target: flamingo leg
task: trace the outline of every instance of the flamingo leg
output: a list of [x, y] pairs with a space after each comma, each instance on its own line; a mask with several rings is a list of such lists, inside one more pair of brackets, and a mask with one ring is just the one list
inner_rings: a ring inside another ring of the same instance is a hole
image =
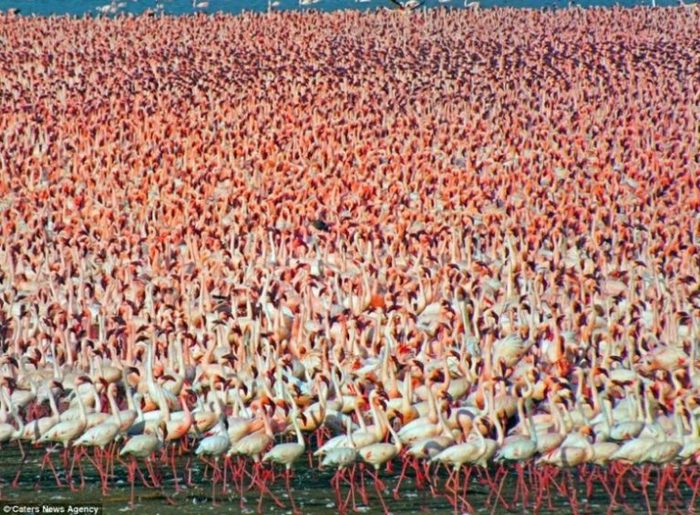
[[[52, 472], [56, 481], [57, 485], [59, 488], [63, 486], [58, 475], [58, 473], [54, 465], [49, 452], [47, 452], [44, 457], [42, 464], [41, 472], [43, 472], [45, 466], [48, 465]], [[37, 480], [37, 484], [40, 482], [41, 478], [41, 473]], [[16, 478], [17, 480], [19, 477], [19, 473]], [[13, 487], [15, 487], [14, 482], [13, 483]]]
[[110, 452], [108, 447], [106, 451], [103, 449], [98, 449], [100, 458], [101, 469], [102, 491], [103, 496], [107, 496], [109, 489], [109, 482]]
[[432, 493], [433, 491], [433, 482], [431, 479], [430, 468], [430, 464], [427, 459], [422, 465], [421, 470], [422, 468], [422, 472], [421, 472], [423, 480], [423, 484], [428, 486]]
[[617, 503], [616, 498], [618, 491], [621, 487], [621, 484], [627, 471], [624, 466], [620, 466], [622, 470], [618, 472], [617, 476], [613, 490], [611, 502], [611, 510]]
[[213, 465], [214, 469], [214, 472], [212, 480], [212, 488], [213, 494], [212, 492], [213, 506], [216, 503], [214, 493], [215, 486], [217, 481], [221, 480], [222, 476], [226, 472], [222, 472], [219, 466], [218, 457], [214, 461]]
[[460, 480], [461, 466], [458, 466], [455, 471], [454, 483], [453, 484], [454, 506], [456, 511], [459, 502]]
[[244, 505], [244, 482], [243, 473], [248, 474], [239, 464], [239, 470], [238, 474], [240, 483], [240, 508], [243, 509]]
[[334, 491], [336, 498], [336, 504], [340, 512], [344, 511], [344, 506], [341, 500], [341, 495], [340, 488], [339, 484], [340, 476], [343, 472], [343, 469], [338, 469], [334, 474], [331, 480], [331, 485]]
[[134, 487], [137, 464], [135, 459], [132, 455], [131, 461], [128, 468], [128, 474], [130, 482], [130, 507], [134, 508], [133, 507], [135, 503], [135, 489]]
[[106, 495], [107, 491], [107, 482], [106, 473], [104, 470], [102, 463], [103, 458], [98, 447], [93, 447], [93, 454], [92, 458], [88, 452], [84, 453], [86, 457], [98, 473], [100, 477], [100, 481], [103, 495]]
[[[496, 479], [500, 474], [501, 477], [498, 488], [496, 491], [496, 499], [497, 501], [494, 505], [491, 513], [493, 514], [496, 510], [499, 505], [499, 501], [507, 510], [508, 505], [501, 495], [502, 490], [507, 474], [503, 469], [502, 464], [497, 471]], [[487, 499], [487, 505], [490, 503], [491, 495]]]
[[404, 459], [404, 460], [397, 484], [393, 490], [393, 495], [395, 500], [399, 500], [399, 490], [406, 473], [406, 471], [412, 460], [410, 459]]
[[485, 480], [488, 487], [491, 488], [495, 488], [496, 484], [495, 480], [491, 478], [491, 475], [488, 466], [482, 466], [481, 468], [480, 466], [480, 471], [481, 477]]
[[[437, 485], [439, 475], [438, 474], [439, 465], [438, 467], [436, 467], [433, 477], [435, 478], [435, 481], [428, 479], [429, 488], [433, 497], [437, 496], [437, 493], [435, 489]], [[428, 462], [424, 465], [425, 469], [426, 478], [430, 478], [430, 463]]]
[[[19, 468], [11, 484], [12, 488], [17, 488], [19, 484], [19, 480], [24, 465], [28, 457], [28, 452], [25, 452], [22, 444], [21, 440], [17, 439], [18, 447], [20, 451], [22, 458]], [[43, 467], [44, 461], [42, 461], [42, 471]]]
[[540, 473], [536, 473], [537, 483], [535, 490], [537, 493], [535, 500], [534, 511], [538, 511], [542, 505], [547, 488], [547, 472], [546, 468], [544, 468], [538, 472]]
[[467, 499], [468, 488], [471, 475], [473, 470], [472, 467], [468, 467], [465, 476], [464, 481], [464, 485], [461, 497], [463, 505], [466, 505], [466, 510], [461, 511], [466, 511], [472, 513], [475, 511]]
[[350, 494], [352, 502], [353, 511], [357, 511], [356, 501], [355, 488], [354, 478], [356, 469], [356, 465], [353, 464], [350, 471], [350, 481], [349, 479], [350, 487]]
[[161, 482], [156, 473], [155, 469], [155, 465], [151, 459], [147, 458], [145, 461], [146, 467], [151, 479], [151, 481], [154, 487], [157, 488], [161, 486]]
[[658, 467], [657, 470], [658, 485], [657, 492], [657, 506], [659, 512], [664, 512], [664, 498], [667, 480], [666, 468], [663, 466], [663, 472], [661, 467]]
[[266, 485], [264, 481], [260, 479], [261, 474], [260, 463], [256, 461], [255, 481], [260, 491], [260, 496], [258, 502], [258, 512], [261, 512], [263, 499], [266, 493], [272, 498], [273, 502], [279, 506], [280, 508], [284, 508], [284, 504], [272, 493]]
[[137, 462], [135, 462], [135, 470], [138, 474], [141, 481], [146, 488], [155, 488], [155, 485], [148, 482], [146, 478], [140, 468]]
[[63, 466], [64, 470], [68, 471], [69, 466], [69, 462], [68, 447], [64, 445], [64, 449], [62, 453]]
[[288, 495], [292, 508], [292, 513], [295, 514], [300, 513], [296, 506], [294, 500], [290, 484], [291, 469], [288, 467], [286, 467], [285, 472], [285, 484]]
[[113, 479], [115, 476], [115, 462], [118, 456], [117, 449], [117, 445], [119, 444], [115, 441], [112, 445], [110, 460], [111, 464], [110, 469], [111, 470], [110, 474]]
[[81, 459], [82, 449], [83, 448], [79, 447], [74, 450], [72, 457], [70, 467], [68, 475], [68, 483], [71, 491], [79, 491], [75, 487], [73, 481], [73, 474], [77, 459], [77, 463], [80, 475], [81, 484], [81, 488], [84, 488], [84, 477], [80, 457]]
[[573, 476], [571, 470], [567, 469], [566, 473], [566, 477], [568, 484], [569, 499], [570, 499], [572, 509], [574, 513], [578, 513], [578, 507], [577, 490], [574, 485]]
[[648, 492], [648, 483], [650, 467], [651, 466], [647, 465], [643, 467], [641, 484], [642, 484], [643, 495], [646, 503], [647, 513], [651, 515], [652, 511], [650, 500]]
[[229, 456], [224, 458], [223, 473], [223, 480], [222, 491], [222, 495], [226, 495], [227, 491], [227, 485], [228, 461], [230, 460]]
[[104, 449], [101, 449], [101, 453], [103, 458], [104, 466], [103, 464], [105, 475], [105, 480], [108, 484], [111, 473], [112, 462], [113, 454], [112, 455], [114, 442], [110, 442]]
[[[253, 474], [252, 475], [244, 469], [243, 472], [251, 478], [251, 482], [248, 489], [252, 488], [253, 484], [257, 486], [261, 493], [261, 497], [258, 504], [261, 508], [262, 504], [262, 497], [267, 493], [272, 499], [275, 504], [281, 508], [285, 505], [268, 489], [264, 482], [260, 478], [259, 469], [260, 465], [257, 461], [254, 466]], [[243, 492], [243, 489], [240, 490]]]
[[700, 489], [700, 477], [694, 484], [693, 488], [692, 486], [693, 495], [691, 499], [690, 505], [693, 509], [694, 508], [698, 492]]
[[518, 476], [517, 485], [515, 489], [515, 494], [513, 497], [513, 505], [514, 507], [519, 498], [521, 499], [524, 509], [527, 509], [528, 499], [528, 489], [525, 483], [525, 471], [523, 467], [522, 463], [518, 462], [515, 466], [516, 471], [517, 469]]
[[413, 461], [413, 465], [412, 465], [416, 475], [416, 487], [420, 489], [425, 488], [426, 478], [418, 462], [417, 458], [415, 458], [411, 461]]
[[348, 511], [348, 505], [352, 498], [353, 504], [353, 510], [356, 511], [356, 509], [354, 501], [354, 492], [352, 486], [350, 486], [348, 493], [339, 509], [340, 512], [344, 513]]
[[218, 506], [218, 504], [216, 501], [215, 491], [216, 483], [216, 477], [214, 476], [211, 481], [212, 485], [211, 498], [212, 496], [212, 506]]
[[185, 472], [186, 470], [185, 479], [185, 484], [189, 487], [193, 485], [192, 480], [191, 455], [188, 455], [185, 465]]
[[366, 488], [365, 483], [365, 468], [364, 463], [359, 463], [360, 473], [360, 493], [362, 500], [365, 505], [369, 505]]
[[181, 491], [179, 484], [178, 474], [176, 466], [175, 448], [173, 447], [172, 455], [171, 456], [170, 463], [173, 475], [175, 491], [176, 493]]
[[[43, 474], [48, 458], [48, 453], [51, 452], [47, 450], [44, 456], [40, 467], [39, 474], [34, 486], [35, 489], [39, 487]], [[21, 470], [17, 472], [17, 473], [11, 485], [13, 489], [18, 487]], [[56, 485], [59, 486], [61, 485]]]
[[383, 510], [385, 514], [390, 513], [382, 494], [382, 490], [384, 489], [383, 482], [379, 478], [377, 469], [373, 474], [370, 470], [370, 475], [374, 476], [374, 486]]

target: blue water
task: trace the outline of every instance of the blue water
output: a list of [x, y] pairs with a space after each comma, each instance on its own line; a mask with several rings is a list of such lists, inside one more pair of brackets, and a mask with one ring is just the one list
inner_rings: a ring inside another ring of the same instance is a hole
[[[120, 4], [119, 13], [141, 14], [148, 9], [175, 15], [185, 15], [203, 11], [209, 13], [224, 12], [236, 14], [243, 10], [252, 11], [267, 11], [268, 0], [209, 0], [207, 9], [195, 9], [192, 0], [112, 0], [115, 6]], [[110, 0], [0, 0], [0, 12], [17, 7], [23, 15], [40, 15], [44, 16], [66, 14], [80, 16], [87, 14], [100, 15], [99, 7], [109, 5]], [[387, 0], [374, 0], [364, 3], [358, 3], [354, 0], [321, 0], [310, 6], [300, 6], [298, 0], [275, 0], [280, 2], [278, 9], [314, 9], [328, 11], [343, 9], [371, 9], [394, 6]], [[481, 7], [501, 6], [521, 8], [566, 7], [569, 0], [480, 0]], [[577, 0], [578, 4], [584, 7], [621, 5], [627, 7], [637, 5], [650, 5], [652, 0]], [[427, 0], [425, 6], [430, 7], [445, 6], [462, 7], [465, 0], [452, 0], [443, 4], [436, 0]], [[677, 5], [677, 0], [657, 0], [656, 5], [661, 6]], [[194, 0], [199, 3], [204, 0]]]

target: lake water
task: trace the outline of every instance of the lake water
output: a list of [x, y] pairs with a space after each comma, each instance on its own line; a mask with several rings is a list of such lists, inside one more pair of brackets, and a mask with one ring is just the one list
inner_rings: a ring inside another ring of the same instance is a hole
[[[10, 486], [21, 460], [17, 447], [11, 445], [0, 449], [0, 502], [69, 503], [101, 503], [107, 515], [129, 512], [157, 513], [163, 515], [228, 512], [235, 513], [266, 513], [291, 513], [291, 506], [283, 477], [264, 482], [283, 506], [276, 505], [268, 494], [261, 498], [255, 487], [245, 491], [243, 496], [229, 483], [230, 492], [226, 495], [216, 494], [221, 505], [213, 506], [211, 502], [211, 483], [204, 476], [203, 463], [192, 460], [192, 485], [176, 495], [171, 471], [165, 464], [158, 469], [163, 486], [152, 490], [139, 485], [136, 490], [137, 500], [134, 508], [129, 507], [130, 488], [125, 467], [117, 462], [115, 469], [115, 478], [106, 497], [102, 497], [98, 475], [86, 458], [82, 459], [86, 488], [74, 493], [65, 486], [58, 488], [48, 468], [38, 481], [43, 449], [31, 449], [21, 474], [18, 489]], [[398, 471], [379, 473], [387, 485], [382, 494], [391, 513], [505, 513], [505, 506], [498, 501], [494, 491], [474, 473], [469, 480], [466, 498], [472, 508], [466, 511], [462, 503], [456, 511], [445, 489], [446, 471], [430, 472], [437, 492], [433, 496], [427, 487], [417, 488], [411, 476], [402, 483], [398, 499], [394, 499], [391, 493], [396, 484]], [[585, 481], [573, 470], [567, 482], [562, 476], [560, 484], [568, 483], [566, 491], [558, 491], [553, 487], [548, 490], [550, 497], [541, 504], [541, 511], [548, 513], [659, 513], [654, 491], [658, 470], [650, 469], [648, 492], [650, 499], [648, 505], [639, 487], [639, 474], [631, 471], [623, 496], [616, 497], [625, 504], [609, 511], [610, 492], [598, 484], [587, 497]], [[338, 512], [335, 493], [331, 485], [332, 472], [309, 468], [301, 459], [292, 478], [291, 491], [295, 505], [304, 515]], [[686, 511], [694, 500], [691, 489], [682, 482], [674, 486], [667, 486], [663, 511]], [[357, 495], [357, 511], [361, 513], [382, 513], [381, 505], [369, 476], [365, 473], [367, 504]], [[515, 494], [517, 475], [511, 466], [503, 481], [498, 481], [495, 470], [490, 470], [491, 480], [502, 485], [498, 494], [509, 505]], [[60, 455], [54, 453], [54, 460], [61, 480], [65, 480]], [[532, 510], [536, 489], [530, 486], [528, 511]], [[508, 506], [511, 511], [524, 512], [522, 504]], [[340, 491], [344, 499], [351, 491], [345, 484]], [[182, 456], [178, 466], [180, 474], [185, 470]], [[73, 480], [78, 483], [77, 468]]]
[[[44, 16], [56, 14], [82, 15], [87, 14], [97, 15], [99, 7], [109, 4], [111, 0], [0, 0], [0, 10], [6, 10], [10, 8], [19, 8], [24, 15], [36, 14]], [[124, 3], [119, 12], [138, 14], [161, 5], [165, 14], [184, 15], [199, 11], [193, 7], [193, 0], [114, 0], [115, 4]], [[279, 9], [304, 9], [311, 8], [326, 11], [345, 9], [372, 9], [394, 6], [387, 0], [371, 0], [360, 4], [353, 0], [321, 0], [308, 7], [299, 5], [299, 0], [280, 0]], [[267, 9], [268, 0], [209, 0], [206, 12], [211, 13], [220, 12], [239, 13], [243, 10], [256, 11], [263, 11]], [[521, 8], [566, 7], [569, 0], [480, 0], [481, 7], [510, 7]], [[616, 5], [628, 6], [641, 5], [650, 5], [652, 0], [622, 0], [618, 1], [604, 0], [578, 0], [577, 4], [587, 7], [597, 5], [609, 6]], [[443, 4], [436, 0], [427, 0], [425, 6], [430, 7], [445, 6], [460, 7], [464, 6], [464, 0], [452, 0]], [[656, 5], [661, 6], [678, 5], [678, 0], [657, 0]], [[197, 4], [202, 0], [196, 0]]]

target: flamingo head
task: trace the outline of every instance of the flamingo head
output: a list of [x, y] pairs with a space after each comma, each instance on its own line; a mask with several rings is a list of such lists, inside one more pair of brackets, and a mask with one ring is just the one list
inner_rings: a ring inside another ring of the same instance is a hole
[[10, 395], [16, 388], [16, 381], [15, 379], [11, 377], [3, 376], [0, 380], [0, 384], [1, 384], [9, 389]]
[[75, 378], [75, 385], [78, 386], [82, 384], [94, 384], [94, 383], [90, 377], [86, 375], [82, 375]]

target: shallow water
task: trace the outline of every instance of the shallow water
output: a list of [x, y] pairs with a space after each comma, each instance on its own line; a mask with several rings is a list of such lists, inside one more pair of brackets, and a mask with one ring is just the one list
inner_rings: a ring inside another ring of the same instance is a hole
[[[136, 489], [137, 501], [133, 509], [129, 508], [130, 489], [125, 468], [118, 462], [115, 469], [116, 480], [111, 483], [109, 494], [102, 498], [98, 475], [86, 458], [82, 459], [86, 485], [82, 491], [72, 492], [65, 486], [58, 488], [51, 472], [47, 469], [38, 483], [40, 463], [44, 450], [32, 448], [22, 471], [19, 488], [12, 488], [10, 484], [22, 459], [16, 447], [5, 447], [0, 454], [0, 491], [3, 501], [77, 503], [102, 503], [106, 515], [132, 511], [166, 515], [211, 512], [256, 513], [260, 502], [261, 511], [267, 513], [291, 513], [291, 507], [282, 476], [265, 483], [284, 506], [280, 509], [267, 494], [260, 501], [260, 493], [254, 489], [247, 491], [242, 498], [237, 491], [231, 491], [224, 497], [217, 488], [217, 500], [222, 503], [218, 506], [211, 505], [211, 482], [204, 478], [204, 468], [200, 462], [193, 461], [193, 486], [188, 488], [183, 485], [184, 491], [176, 494], [172, 474], [164, 465], [161, 469], [163, 488], [150, 489], [138, 485]], [[402, 482], [399, 499], [394, 499], [390, 493], [396, 483], [397, 470], [392, 475], [383, 470], [381, 477], [385, 482], [384, 499], [391, 513], [438, 513], [472, 511], [476, 513], [502, 513], [508, 511], [502, 502], [487, 503], [490, 492], [494, 502], [496, 497], [487, 484], [481, 483], [475, 473], [470, 480], [466, 498], [472, 509], [460, 502], [456, 511], [444, 489], [445, 471], [436, 474], [437, 495], [433, 496], [428, 488], [418, 489], [411, 477]], [[311, 514], [338, 512], [335, 492], [331, 486], [332, 472], [300, 466], [295, 471], [291, 485], [294, 502], [301, 512]], [[589, 499], [585, 499], [585, 484], [575, 471], [568, 480], [562, 477], [568, 488], [565, 494], [558, 493], [553, 486], [550, 491], [551, 499], [543, 503], [540, 511], [550, 513], [571, 513], [574, 506], [582, 513], [600, 513], [608, 510], [610, 495], [602, 486], [596, 484]], [[651, 498], [649, 506], [641, 492], [635, 493], [626, 487], [623, 506], [612, 512], [621, 513], [660, 512], [655, 496], [656, 470], [651, 473], [648, 491]], [[665, 499], [665, 510], [688, 511], [692, 497], [692, 489], [680, 483], [676, 495], [669, 487]], [[382, 513], [381, 505], [369, 476], [365, 475], [368, 505], [363, 504], [361, 497], [357, 495], [357, 507], [359, 513]], [[506, 475], [500, 494], [509, 505], [515, 493], [516, 473], [512, 470]], [[529, 495], [529, 510], [524, 510], [521, 503], [509, 507], [514, 512], [530, 512], [535, 495], [532, 491]], [[60, 478], [64, 478], [59, 454], [55, 454], [54, 459]], [[341, 493], [344, 499], [349, 493], [349, 487], [343, 486]], [[74, 479], [77, 485], [79, 475], [76, 468]], [[638, 480], [634, 479], [631, 486], [639, 485]]]
[[[46, 16], [57, 14], [82, 15], [87, 14], [98, 15], [98, 7], [109, 4], [111, 0], [0, 0], [0, 10], [4, 11], [10, 8], [20, 8], [21, 14]], [[394, 7], [390, 0], [371, 0], [364, 2], [358, 2], [354, 0], [322, 0], [309, 6], [300, 6], [298, 0], [280, 0], [278, 10], [311, 9], [330, 11], [344, 9], [375, 9], [381, 7]], [[115, 0], [116, 4], [123, 1], [124, 5], [119, 12], [138, 14], [162, 4], [164, 14], [184, 15], [202, 11], [194, 8], [192, 0]], [[261, 12], [267, 10], [268, 0], [209, 0], [209, 5], [205, 12], [210, 13], [223, 12], [237, 14], [244, 10]], [[509, 7], [522, 8], [565, 7], [569, 4], [569, 0], [479, 0], [481, 7]], [[651, 5], [653, 0], [577, 0], [576, 3], [584, 7], [621, 5], [626, 7], [638, 5]], [[426, 0], [426, 7], [435, 7], [443, 5], [454, 7], [464, 7], [464, 0], [453, 0], [444, 4], [436, 0]], [[656, 6], [667, 6], [678, 5], [678, 0], [657, 0]]]

